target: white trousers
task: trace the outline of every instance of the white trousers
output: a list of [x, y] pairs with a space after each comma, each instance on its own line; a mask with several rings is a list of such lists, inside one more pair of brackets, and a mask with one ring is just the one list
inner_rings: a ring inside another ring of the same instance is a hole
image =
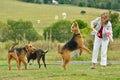
[[101, 38], [97, 37], [97, 34], [95, 37], [93, 50], [92, 59], [92, 63], [97, 63], [97, 60], [100, 47], [101, 47], [101, 60], [100, 64], [106, 66], [107, 64], [107, 52], [109, 41], [109, 39], [105, 40], [104, 40]]

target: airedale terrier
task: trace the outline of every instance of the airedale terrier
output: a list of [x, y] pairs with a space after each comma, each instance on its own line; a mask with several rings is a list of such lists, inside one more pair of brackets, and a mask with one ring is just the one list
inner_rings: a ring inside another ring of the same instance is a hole
[[71, 52], [78, 49], [80, 50], [80, 53], [79, 54], [81, 55], [83, 50], [85, 50], [89, 53], [91, 54], [92, 53], [91, 50], [90, 50], [84, 45], [82, 36], [81, 35], [81, 31], [80, 33], [79, 27], [77, 22], [73, 22], [72, 26], [71, 27], [71, 31], [73, 34], [73, 35], [72, 39], [65, 44], [60, 51], [60, 44], [58, 44], [58, 54], [59, 52], [62, 56], [63, 61], [63, 65], [62, 65], [65, 70], [66, 68], [66, 66], [70, 60], [70, 52]]
[[12, 58], [14, 58], [16, 61], [17, 67], [19, 71], [20, 69], [20, 67], [21, 61], [24, 65], [26, 70], [27, 68], [27, 64], [24, 58], [27, 52], [34, 52], [35, 48], [30, 44], [26, 44], [25, 47], [17, 48], [14, 47], [19, 44], [17, 43], [19, 42], [17, 42], [13, 43], [13, 44], [8, 51], [8, 69], [11, 70], [11, 66], [10, 63]]
[[44, 64], [45, 69], [46, 68], [45, 55], [48, 51], [49, 50], [44, 51], [41, 49], [37, 49], [32, 53], [27, 53], [27, 56], [28, 64], [30, 60], [34, 60], [33, 61], [37, 59], [37, 62], [39, 66], [39, 70], [41, 66], [40, 63], [41, 57]]

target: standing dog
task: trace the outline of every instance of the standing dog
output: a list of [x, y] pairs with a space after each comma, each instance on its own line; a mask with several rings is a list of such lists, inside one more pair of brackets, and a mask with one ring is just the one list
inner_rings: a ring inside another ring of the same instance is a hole
[[36, 58], [37, 60], [37, 62], [39, 66], [39, 70], [41, 66], [40, 63], [41, 57], [44, 64], [45, 69], [46, 68], [45, 55], [48, 51], [49, 50], [45, 51], [41, 50], [43, 49], [37, 49], [32, 53], [27, 53], [27, 56], [28, 64], [31, 59], [34, 61]]
[[31, 46], [33, 45], [29, 44], [26, 44], [25, 47], [21, 48], [15, 48], [16, 44], [17, 46], [18, 44], [16, 41], [10, 48], [8, 52], [8, 69], [11, 70], [11, 66], [10, 63], [12, 58], [14, 58], [16, 61], [17, 67], [19, 71], [20, 69], [20, 68], [21, 61], [24, 65], [26, 70], [27, 68], [27, 64], [25, 60], [24, 59], [25, 56], [27, 52], [34, 52], [35, 48]]
[[91, 54], [92, 53], [83, 43], [82, 37], [80, 32], [79, 27], [77, 23], [78, 22], [74, 22], [71, 27], [71, 31], [73, 34], [73, 35], [72, 39], [65, 44], [60, 51], [60, 45], [58, 45], [58, 54], [59, 52], [62, 56], [63, 61], [63, 65], [62, 65], [65, 70], [66, 68], [66, 66], [70, 60], [70, 52], [71, 52], [78, 49], [80, 50], [80, 53], [79, 54], [81, 55], [83, 50], [85, 50], [89, 53]]

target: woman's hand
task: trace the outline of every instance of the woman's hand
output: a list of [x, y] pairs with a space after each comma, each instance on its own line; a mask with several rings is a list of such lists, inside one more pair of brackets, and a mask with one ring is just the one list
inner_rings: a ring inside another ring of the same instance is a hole
[[92, 25], [90, 26], [93, 31], [97, 32], [94, 27], [94, 25]]
[[111, 35], [110, 31], [106, 30], [106, 34], [109, 35]]

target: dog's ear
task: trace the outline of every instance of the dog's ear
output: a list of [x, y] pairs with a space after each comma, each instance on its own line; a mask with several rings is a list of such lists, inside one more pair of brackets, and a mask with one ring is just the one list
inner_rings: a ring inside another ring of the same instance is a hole
[[75, 23], [76, 24], [78, 24], [76, 20]]
[[20, 42], [16, 41], [12, 44], [14, 45], [18, 45], [19, 43]]
[[25, 42], [25, 46], [26, 45], [30, 44], [30, 41], [26, 40]]
[[26, 44], [30, 44], [30, 41], [26, 41]]
[[46, 53], [50, 50], [47, 49], [47, 51], [46, 49], [44, 53]]
[[74, 22], [74, 26], [77, 27], [78, 27], [78, 23], [76, 22]]
[[28, 41], [28, 44], [30, 44], [30, 41]]

